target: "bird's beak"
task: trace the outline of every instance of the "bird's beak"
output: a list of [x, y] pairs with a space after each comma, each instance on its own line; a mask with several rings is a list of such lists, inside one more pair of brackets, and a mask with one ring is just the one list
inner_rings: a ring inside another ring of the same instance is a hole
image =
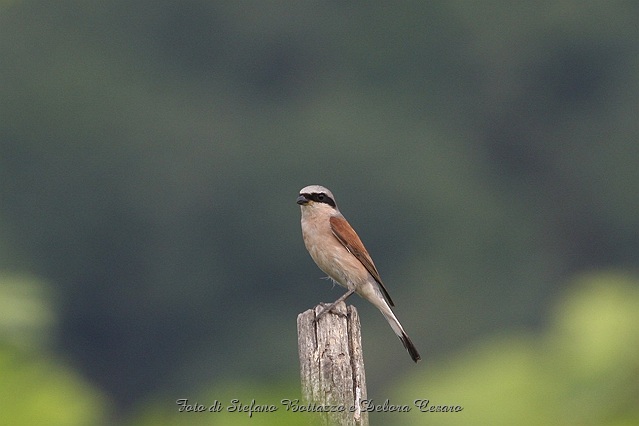
[[308, 200], [304, 195], [300, 194], [297, 198], [296, 203], [300, 205], [304, 205], [308, 203]]

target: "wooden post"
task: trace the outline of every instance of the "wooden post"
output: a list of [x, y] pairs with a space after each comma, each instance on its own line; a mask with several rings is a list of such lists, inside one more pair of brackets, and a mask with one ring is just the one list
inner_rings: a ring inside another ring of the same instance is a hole
[[[330, 312], [324, 315], [316, 322], [315, 316], [325, 308], [321, 304], [298, 315], [297, 321], [298, 331], [298, 345], [300, 361], [303, 399], [312, 411], [317, 411], [318, 423], [322, 425], [359, 426], [368, 426], [368, 412], [361, 410], [361, 401], [367, 398], [365, 376], [361, 343], [360, 323], [357, 311], [352, 305], [347, 307], [342, 301]], [[320, 412], [325, 410], [342, 410], [334, 412]]]

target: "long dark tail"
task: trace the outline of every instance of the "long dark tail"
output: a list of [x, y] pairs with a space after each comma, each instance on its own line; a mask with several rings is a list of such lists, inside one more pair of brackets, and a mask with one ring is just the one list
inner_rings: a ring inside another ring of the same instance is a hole
[[413, 361], [416, 363], [421, 359], [421, 357], [411, 340], [405, 332], [403, 332], [401, 336], [398, 336], [409, 353]]
[[378, 307], [386, 319], [393, 330], [409, 353], [413, 361], [417, 363], [421, 358], [421, 357], [413, 343], [404, 330], [401, 324], [392, 311], [388, 305], [384, 300], [384, 303], [379, 305]]
[[[417, 363], [421, 358], [416, 348], [404, 330], [401, 324], [395, 315], [377, 283], [368, 283], [372, 286], [372, 291], [358, 291], [358, 293], [368, 300], [379, 309], [410, 355], [413, 361]], [[365, 290], [371, 290], [370, 288], [365, 288]]]

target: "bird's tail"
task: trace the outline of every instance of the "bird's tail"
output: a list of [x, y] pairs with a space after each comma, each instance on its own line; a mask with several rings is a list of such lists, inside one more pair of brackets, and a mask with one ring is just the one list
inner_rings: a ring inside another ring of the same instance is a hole
[[400, 337], [398, 334], [398, 336], [409, 353], [413, 361], [416, 363], [421, 359], [421, 357], [416, 348], [406, 333], [404, 332]]
[[413, 361], [417, 363], [421, 358], [421, 357], [416, 348], [409, 337], [404, 330], [401, 324], [392, 311], [389, 305], [384, 302], [384, 306], [378, 306], [378, 307], [384, 316], [395, 333], [401, 341], [404, 346], [409, 353]]

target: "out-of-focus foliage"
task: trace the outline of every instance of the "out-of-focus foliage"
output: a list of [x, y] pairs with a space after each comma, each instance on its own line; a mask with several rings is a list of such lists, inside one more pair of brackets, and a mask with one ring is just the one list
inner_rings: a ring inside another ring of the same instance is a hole
[[[505, 1], [386, 2], [232, 1], [21, 1], [0, 2], [0, 269], [42, 277], [49, 285], [45, 297], [56, 301], [50, 308], [29, 316], [30, 304], [6, 310], [28, 330], [50, 314], [56, 321], [41, 344], [113, 400], [117, 419], [156, 395], [184, 394], [248, 376], [252, 384], [296, 376], [295, 316], [304, 309], [339, 297], [311, 262], [301, 243], [296, 191], [315, 182], [332, 188], [341, 209], [363, 238], [397, 304], [397, 314], [426, 359], [442, 357], [505, 328], [535, 329], [542, 325], [547, 306], [576, 272], [609, 268], [639, 270], [639, 119], [639, 6], [636, 2], [600, 1], [511, 2]], [[414, 368], [378, 311], [353, 298], [360, 309], [370, 389], [384, 389]], [[3, 332], [21, 336], [8, 321]], [[23, 291], [14, 288], [1, 292], [11, 298]]]
[[569, 291], [562, 295], [550, 318], [547, 330], [540, 334], [509, 332], [484, 340], [459, 356], [442, 362], [408, 380], [397, 398], [409, 402], [418, 397], [431, 400], [431, 404], [462, 405], [464, 410], [459, 413], [421, 413], [414, 408], [405, 418], [401, 413], [388, 418], [388, 423], [401, 424], [456, 425], [477, 424], [506, 425], [512, 424], [531, 425], [566, 425], [621, 426], [637, 424], [639, 420], [639, 284], [636, 278], [612, 273], [588, 275], [571, 284]]
[[51, 338], [55, 329], [55, 312], [51, 302], [51, 292], [44, 283], [34, 277], [15, 274], [0, 273], [0, 342], [5, 342], [15, 346], [30, 349], [45, 348], [52, 343]]
[[107, 424], [106, 420], [108, 415], [106, 399], [102, 397], [100, 391], [86, 382], [76, 371], [64, 363], [56, 362], [52, 358], [13, 347], [5, 344], [0, 344], [0, 408], [3, 423], [22, 426], [44, 424], [53, 426], [94, 425]]
[[90, 384], [68, 365], [45, 350], [55, 321], [52, 307], [44, 284], [33, 277], [2, 274], [0, 279], [0, 416], [3, 424], [23, 426], [40, 424], [65, 426], [104, 425], [108, 414], [107, 407], [107, 399], [102, 396], [100, 391]]
[[[371, 421], [387, 424], [424, 424], [461, 425], [470, 423], [504, 425], [522, 424], [622, 426], [635, 424], [639, 418], [639, 409], [636, 405], [639, 389], [639, 290], [636, 278], [616, 273], [586, 275], [572, 282], [568, 291], [561, 295], [549, 315], [547, 326], [539, 333], [508, 331], [483, 340], [455, 357], [428, 363], [428, 367], [399, 383], [395, 392], [373, 390], [372, 401], [380, 406], [387, 397], [393, 405], [410, 405], [410, 413], [370, 413]], [[160, 392], [139, 407], [138, 412], [121, 421], [126, 425], [191, 425], [308, 424], [308, 414], [287, 411], [282, 400], [299, 398], [299, 385], [296, 380], [286, 383], [279, 381], [266, 385], [246, 380], [218, 382], [208, 389], [185, 394]], [[23, 351], [4, 346], [0, 352], [0, 394], [4, 413], [11, 413], [6, 419], [13, 424], [100, 424], [106, 423], [105, 400], [70, 370]], [[458, 413], [420, 413], [414, 405], [414, 399], [428, 399], [431, 405], [460, 405], [464, 409]], [[203, 412], [180, 412], [177, 399], [188, 399], [188, 405], [205, 407]], [[253, 404], [255, 413], [237, 412], [238, 405], [246, 407]], [[266, 405], [277, 407], [274, 412], [260, 412]], [[217, 400], [219, 404], [217, 413], [207, 411]]]

